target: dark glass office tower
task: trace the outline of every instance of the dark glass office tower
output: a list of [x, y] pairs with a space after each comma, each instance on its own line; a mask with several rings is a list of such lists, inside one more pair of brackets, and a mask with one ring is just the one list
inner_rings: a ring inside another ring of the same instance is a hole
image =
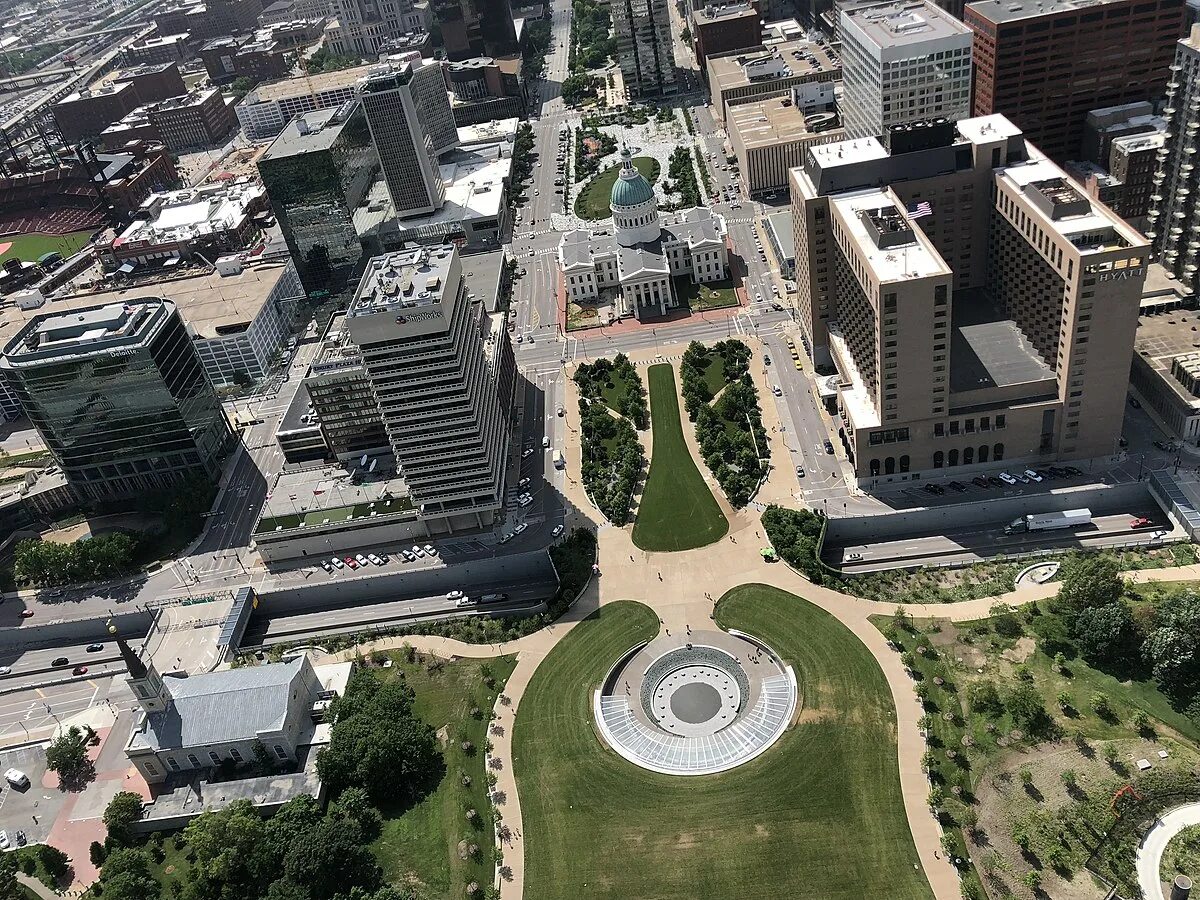
[[362, 106], [355, 100], [337, 109], [323, 109], [306, 113], [292, 120], [259, 160], [258, 167], [270, 201], [306, 291], [339, 291], [356, 278], [363, 251], [353, 221], [354, 210], [361, 204], [380, 166]]
[[447, 57], [456, 61], [480, 56], [497, 57], [507, 56], [519, 52], [513, 18], [509, 0], [435, 0], [432, 6], [433, 16], [441, 34]]
[[102, 503], [139, 497], [198, 475], [215, 481], [234, 439], [225, 415], [174, 304], [153, 296], [103, 306], [83, 307], [36, 316], [9, 341], [0, 357], [0, 373], [47, 445], [71, 485], [83, 500]]

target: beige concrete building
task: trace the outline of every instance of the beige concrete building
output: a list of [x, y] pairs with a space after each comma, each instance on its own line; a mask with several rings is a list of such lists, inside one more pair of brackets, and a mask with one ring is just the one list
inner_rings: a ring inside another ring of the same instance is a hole
[[843, 441], [864, 488], [890, 481], [970, 474], [979, 468], [1021, 468], [1062, 459], [1105, 458], [1117, 454], [1122, 418], [1112, 403], [1125, 395], [1147, 260], [1147, 241], [1107, 208], [1093, 201], [1001, 115], [956, 122], [913, 123], [891, 130], [883, 143], [873, 137], [810, 148], [804, 166], [791, 171], [799, 315], [803, 339], [820, 371], [836, 374], [836, 407]]
[[841, 78], [841, 63], [832, 48], [824, 41], [795, 40], [707, 57], [707, 68], [713, 113], [720, 121], [725, 121], [730, 106], [787, 94], [793, 86], [809, 82], [831, 82]]
[[[805, 152], [810, 146], [841, 141], [845, 135], [833, 106], [833, 82], [821, 82], [795, 88], [787, 95], [731, 106], [726, 124], [730, 143], [737, 158], [744, 191], [750, 197], [787, 190], [789, 170], [803, 163]], [[797, 95], [804, 88], [817, 88], [827, 102], [806, 106]]]

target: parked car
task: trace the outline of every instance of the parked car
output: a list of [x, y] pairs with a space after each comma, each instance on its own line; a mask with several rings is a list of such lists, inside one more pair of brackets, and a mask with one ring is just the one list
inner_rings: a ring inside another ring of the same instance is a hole
[[379, 566], [383, 566], [383, 561], [380, 557], [373, 553], [371, 553], [366, 556], [370, 563]]
[[327, 561], [322, 561], [321, 566], [326, 572], [332, 574], [334, 570], [333, 566]]
[[518, 503], [521, 508], [525, 508], [529, 506], [533, 502], [533, 498], [530, 496], [526, 496], [519, 499]]
[[404, 550], [400, 553], [406, 561], [411, 562], [416, 561], [417, 557], [409, 550]]
[[522, 533], [530, 526], [526, 523], [520, 523], [514, 530], [514, 535], [518, 535]]
[[30, 787], [31, 782], [27, 774], [20, 770], [15, 768], [8, 768], [4, 774], [4, 778], [12, 787], [23, 789]]
[[977, 476], [972, 479], [972, 481], [974, 484], [982, 488], [987, 488], [989, 485], [988, 479], [983, 476]]
[[778, 397], [782, 396], [783, 392], [779, 385], [774, 385], [772, 389], [773, 394]]
[[7, 666], [0, 666], [0, 677], [9, 675], [12, 671], [11, 667]]
[[365, 567], [369, 565], [369, 561], [367, 557], [361, 554], [357, 554], [355, 557], [355, 561], [361, 566]]
[[1051, 466], [1049, 470], [1054, 476], [1059, 478], [1068, 477], [1070, 473], [1064, 468], [1055, 466]]
[[941, 495], [945, 493], [945, 489], [940, 486], [940, 485], [932, 483], [926, 483], [924, 489], [928, 492], [937, 495]]
[[1016, 485], [1018, 480], [1008, 473], [1006, 472], [1002, 472], [997, 476], [1000, 481], [1007, 485]]
[[1021, 472], [1017, 472], [1013, 477], [1019, 482], [1023, 484], [1030, 484], [1031, 482], [1028, 476], [1025, 475]]
[[499, 544], [504, 544], [512, 540], [514, 536], [514, 532], [507, 532], [499, 539]]
[[359, 566], [358, 562], [352, 557], [346, 557], [344, 560], [345, 565], [351, 569], [357, 569]]
[[797, 465], [796, 470], [797, 477], [801, 478], [805, 477], [805, 469], [803, 465]]
[[1172, 448], [1166, 441], [1160, 440], [1153, 441], [1153, 445], [1157, 448], [1163, 451], [1168, 451]]
[[824, 442], [824, 449], [827, 454], [834, 454], [834, 448], [832, 442], [827, 439]]
[[1134, 397], [1131, 394], [1128, 399], [1129, 405], [1136, 409], [1140, 409], [1141, 405], [1139, 401]]
[[858, 552], [854, 552], [849, 554], [844, 558], [848, 562], [862, 561], [863, 555]]
[[527, 448], [523, 450], [521, 455], [523, 459], [531, 456], [534, 452], [532, 448]]
[[556, 525], [552, 531], [552, 536], [557, 537], [563, 533], [564, 526], [560, 524]]
[[0, 830], [0, 850], [7, 850], [11, 846], [9, 838], [6, 831]]
[[438, 551], [434, 546], [430, 544], [426, 544], [423, 548], [426, 554], [427, 554], [431, 557], [435, 557], [438, 556]]
[[520, 489], [524, 488], [531, 483], [531, 477], [522, 477], [518, 482], [517, 486], [519, 490]]
[[957, 481], [952, 481], [947, 484], [950, 488], [957, 492], [964, 492], [967, 490], [966, 486]]
[[1071, 476], [1080, 476], [1084, 474], [1082, 470], [1074, 466], [1067, 466], [1063, 469]]
[[1022, 473], [1029, 480], [1039, 483], [1044, 479], [1036, 470], [1031, 469], [1027, 469]]
[[414, 545], [411, 549], [415, 556], [423, 559], [426, 555], [425, 551], [418, 545]]
[[27, 835], [22, 829], [15, 832], [15, 842], [18, 847], [24, 847], [28, 842]]
[[332, 565], [338, 569], [341, 569], [345, 567], [345, 565], [340, 558], [335, 557], [331, 559]]

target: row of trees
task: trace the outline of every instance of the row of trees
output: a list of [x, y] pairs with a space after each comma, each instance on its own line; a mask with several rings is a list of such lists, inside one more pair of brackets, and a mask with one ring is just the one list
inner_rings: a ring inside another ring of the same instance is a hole
[[67, 544], [45, 541], [36, 538], [19, 541], [14, 550], [14, 574], [19, 582], [40, 586], [54, 586], [89, 581], [104, 581], [127, 574], [136, 567], [139, 544], [138, 539], [123, 533], [115, 532]]
[[673, 150], [669, 159], [669, 181], [663, 185], [665, 193], [678, 193], [681, 198], [678, 208], [683, 209], [701, 206], [702, 200], [694, 169], [692, 152], [689, 147], [680, 145]]
[[531, 22], [527, 21], [525, 35], [525, 45], [522, 52], [523, 59], [522, 64], [523, 73], [526, 78], [540, 78], [545, 69], [545, 58], [550, 46], [552, 38], [552, 24], [548, 21], [539, 19]]
[[1127, 601], [1128, 587], [1120, 576], [1117, 561], [1109, 555], [1099, 554], [1072, 556], [1061, 566], [1061, 587], [1050, 607], [1063, 627], [1044, 629], [1043, 648], [1049, 653], [1060, 652], [1069, 644], [1092, 666], [1122, 679], [1150, 676], [1177, 707], [1200, 721], [1200, 593], [1185, 590], [1153, 604], [1139, 604], [1136, 608]]
[[[645, 430], [649, 425], [649, 413], [645, 389], [635, 367], [624, 353], [620, 353], [613, 359], [601, 358], [590, 364], [580, 365], [574, 376], [574, 380], [581, 395], [591, 401], [608, 403], [618, 413], [631, 421], [638, 430]], [[616, 392], [619, 381], [622, 391], [616, 398], [606, 399], [606, 393]]]
[[[223, 810], [203, 813], [171, 840], [178, 851], [185, 852], [190, 868], [173, 893], [182, 900], [416, 900], [414, 893], [404, 888], [383, 885], [382, 873], [368, 846], [379, 833], [382, 817], [363, 789], [345, 789], [326, 814], [310, 795], [300, 795], [288, 802], [268, 821], [258, 814], [248, 800], [238, 800]], [[110, 833], [106, 845], [92, 844], [93, 860], [100, 863], [100, 877], [92, 892], [105, 900], [143, 900], [161, 895], [159, 870], [166, 857], [162, 835], [155, 835], [143, 846], [135, 846], [128, 830], [133, 816], [140, 816], [140, 797], [123, 791], [115, 796], [103, 816]]]
[[[696, 423], [696, 434], [703, 457], [732, 505], [740, 508], [746, 504], [767, 472], [769, 457], [769, 444], [762, 420], [757, 391], [749, 374], [750, 350], [743, 342], [726, 339], [709, 350], [694, 340], [689, 346], [681, 362], [682, 392], [688, 416]], [[708, 376], [710, 367], [721, 365], [724, 388], [714, 405], [712, 381]]]
[[526, 180], [532, 172], [534, 167], [533, 151], [534, 147], [534, 140], [531, 123], [523, 122], [518, 128], [514, 140], [512, 155], [513, 176], [511, 180], [513, 187], [510, 197], [510, 203], [515, 205], [524, 197]]
[[686, 411], [691, 421], [695, 421], [701, 408], [711, 403], [715, 395], [710, 386], [707, 374], [709, 367], [720, 364], [722, 373], [721, 380], [725, 383], [731, 383], [748, 374], [751, 351], [745, 343], [730, 339], [716, 343], [711, 349], [696, 340], [690, 343], [681, 360], [682, 393]]
[[606, 406], [581, 399], [582, 479], [589, 496], [609, 521], [617, 525], [623, 525], [628, 521], [633, 493], [644, 463], [644, 451], [631, 424], [627, 419], [614, 417]]
[[769, 458], [769, 445], [762, 421], [757, 392], [748, 374], [725, 388], [715, 405], [702, 407], [696, 418], [696, 433], [702, 455], [732, 505], [739, 509], [748, 502], [767, 473]]
[[[576, 129], [574, 137], [574, 178], [576, 183], [581, 182], [598, 170], [601, 158], [602, 159], [616, 150], [616, 139], [611, 135], [595, 128], [589, 129]], [[563, 96], [566, 101], [568, 84], [576, 76], [571, 76], [563, 83]], [[592, 76], [580, 76], [586, 79]]]

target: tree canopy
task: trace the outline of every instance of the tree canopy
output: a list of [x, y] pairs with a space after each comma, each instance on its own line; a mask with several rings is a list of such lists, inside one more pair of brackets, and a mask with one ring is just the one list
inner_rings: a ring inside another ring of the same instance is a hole
[[1062, 612], [1078, 612], [1086, 608], [1106, 606], [1116, 602], [1123, 594], [1125, 586], [1119, 575], [1119, 569], [1114, 558], [1103, 554], [1088, 554], [1070, 557], [1062, 565], [1059, 572], [1061, 583], [1055, 602], [1055, 607]]

